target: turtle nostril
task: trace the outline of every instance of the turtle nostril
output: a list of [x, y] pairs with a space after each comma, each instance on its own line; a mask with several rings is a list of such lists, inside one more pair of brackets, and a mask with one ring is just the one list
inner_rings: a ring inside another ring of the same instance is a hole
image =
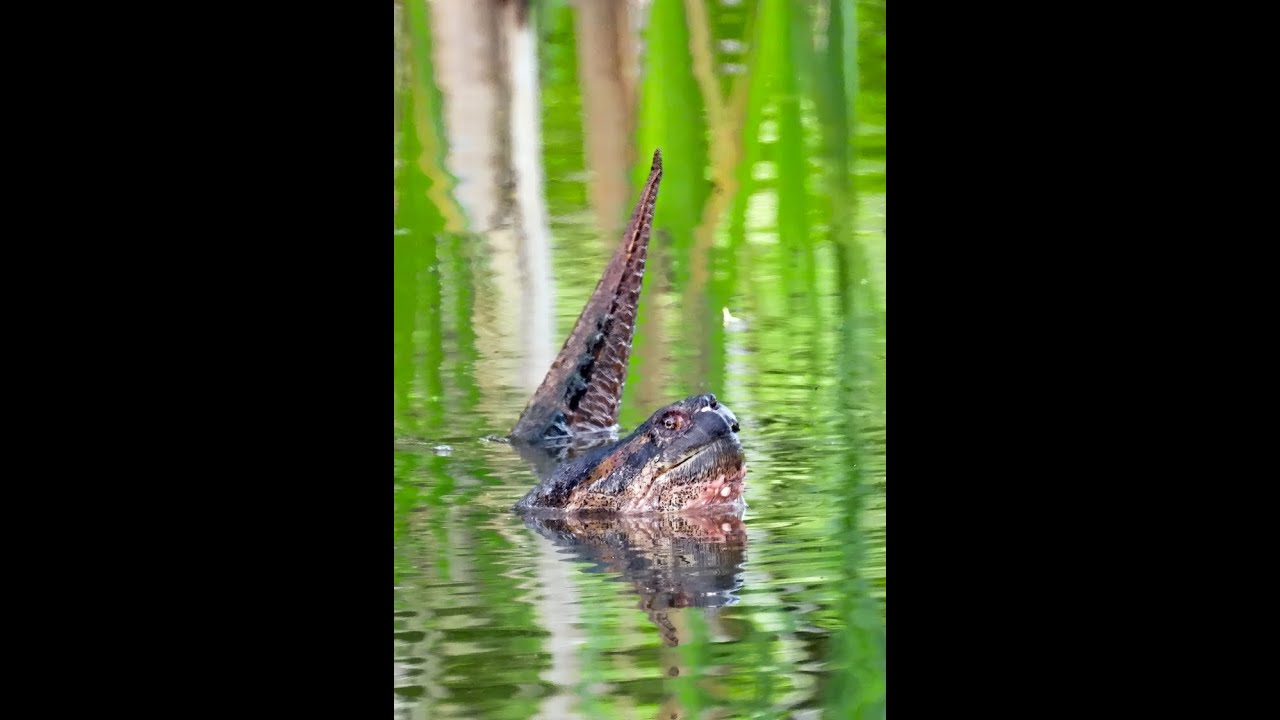
[[740, 428], [739, 423], [735, 421], [736, 422], [733, 422], [731, 426], [731, 430], [736, 433], [739, 432]]
[[714, 409], [714, 408], [718, 407], [718, 402], [713, 394], [708, 394], [709, 407]]

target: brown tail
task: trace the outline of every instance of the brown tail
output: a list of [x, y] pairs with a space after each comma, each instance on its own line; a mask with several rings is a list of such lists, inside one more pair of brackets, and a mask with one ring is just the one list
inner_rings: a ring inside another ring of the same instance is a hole
[[662, 171], [660, 150], [655, 150], [649, 175], [622, 239], [622, 243], [610, 262], [557, 357], [512, 430], [511, 437], [531, 442], [569, 437], [581, 433], [608, 429], [616, 424], [629, 358], [634, 330], [636, 311], [644, 274], [650, 234]]

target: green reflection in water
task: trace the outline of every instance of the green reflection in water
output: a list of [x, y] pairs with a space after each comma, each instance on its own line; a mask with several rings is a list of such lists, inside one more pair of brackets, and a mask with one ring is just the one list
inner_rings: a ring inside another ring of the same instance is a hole
[[[682, 608], [667, 614], [681, 642], [668, 646], [630, 583], [540, 545], [505, 509], [535, 478], [505, 445], [480, 440], [517, 416], [526, 397], [512, 378], [524, 349], [485, 343], [499, 305], [496, 258], [489, 236], [466, 234], [449, 167], [473, 183], [496, 168], [458, 162], [462, 147], [443, 121], [443, 109], [468, 98], [440, 93], [438, 78], [457, 69], [457, 59], [433, 45], [433, 22], [450, 4], [404, 2], [396, 120], [394, 368], [397, 713], [410, 717], [655, 717], [661, 709], [686, 717], [788, 717], [807, 709], [828, 717], [882, 717], [885, 712], [885, 96], [883, 3], [865, 2], [708, 3], [655, 0], [641, 18], [634, 132], [620, 139], [631, 151], [629, 202], [633, 202], [653, 147], [663, 148], [666, 170], [621, 421], [632, 427], [661, 404], [695, 392], [713, 391], [742, 418], [749, 461], [749, 544], [737, 604], [716, 609]], [[562, 341], [617, 239], [597, 227], [585, 154], [585, 111], [574, 3], [552, 2], [536, 7], [545, 193], [550, 225], [555, 348]]]

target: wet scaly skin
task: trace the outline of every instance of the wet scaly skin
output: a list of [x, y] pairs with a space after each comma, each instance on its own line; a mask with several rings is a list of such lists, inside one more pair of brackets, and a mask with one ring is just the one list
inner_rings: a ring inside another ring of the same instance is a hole
[[559, 466], [515, 505], [521, 511], [553, 510], [562, 512], [639, 513], [687, 512], [708, 509], [719, 511], [742, 507], [746, 462], [737, 434], [740, 426], [735, 416], [709, 393], [685, 399], [661, 409], [625, 438], [613, 444], [591, 450]]

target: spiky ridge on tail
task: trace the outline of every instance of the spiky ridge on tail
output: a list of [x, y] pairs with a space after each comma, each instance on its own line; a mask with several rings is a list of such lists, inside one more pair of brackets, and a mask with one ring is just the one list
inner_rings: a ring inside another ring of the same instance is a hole
[[561, 439], [584, 433], [607, 430], [616, 424], [631, 350], [637, 306], [644, 276], [648, 247], [662, 170], [660, 150], [655, 150], [649, 174], [618, 249], [615, 253], [550, 369], [513, 428], [511, 437], [529, 442]]

